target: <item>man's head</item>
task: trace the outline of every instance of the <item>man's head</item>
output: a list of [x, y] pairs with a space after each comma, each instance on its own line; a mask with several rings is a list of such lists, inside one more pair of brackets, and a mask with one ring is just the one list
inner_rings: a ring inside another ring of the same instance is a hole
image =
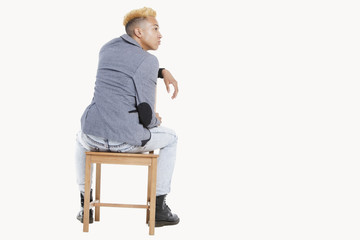
[[125, 27], [126, 33], [136, 40], [141, 46], [145, 51], [152, 50], [156, 50], [160, 44], [160, 40], [162, 36], [159, 31], [159, 27], [158, 23], [156, 19], [156, 13], [153, 9], [144, 7], [144, 8], [133, 10], [127, 14], [124, 18], [124, 22], [123, 23]]

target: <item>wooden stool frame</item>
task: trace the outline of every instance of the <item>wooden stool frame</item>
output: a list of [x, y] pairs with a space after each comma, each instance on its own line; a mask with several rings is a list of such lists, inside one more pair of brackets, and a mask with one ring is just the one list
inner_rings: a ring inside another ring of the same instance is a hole
[[[149, 224], [149, 235], [154, 235], [155, 227], [155, 218], [156, 196], [156, 185], [157, 163], [158, 156], [152, 152], [148, 154], [136, 153], [132, 154], [108, 152], [86, 152], [85, 177], [85, 192], [83, 226], [83, 232], [89, 232], [89, 211], [90, 207], [95, 207], [95, 221], [100, 221], [100, 207], [114, 207], [137, 208], [146, 208], [146, 223]], [[124, 204], [104, 203], [100, 202], [101, 168], [101, 164], [110, 164], [133, 165], [137, 165], [148, 166], [148, 177], [147, 198], [146, 205]], [[92, 164], [96, 164], [96, 177], [95, 200], [90, 203], [91, 174], [90, 173]]]

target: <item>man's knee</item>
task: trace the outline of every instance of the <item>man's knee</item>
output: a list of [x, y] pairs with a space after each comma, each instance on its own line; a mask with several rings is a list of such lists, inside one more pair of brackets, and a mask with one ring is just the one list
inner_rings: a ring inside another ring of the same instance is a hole
[[178, 136], [174, 130], [169, 128], [166, 128], [166, 133], [170, 135], [173, 139], [172, 143], [176, 143], [178, 140]]

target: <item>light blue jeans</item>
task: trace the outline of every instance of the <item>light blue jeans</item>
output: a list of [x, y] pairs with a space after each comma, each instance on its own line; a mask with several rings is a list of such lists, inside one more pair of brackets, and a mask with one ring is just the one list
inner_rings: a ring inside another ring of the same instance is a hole
[[[143, 147], [130, 145], [125, 143], [121, 143], [112, 141], [99, 137], [87, 135], [80, 131], [77, 135], [76, 140], [76, 155], [75, 159], [76, 163], [76, 168], [77, 182], [80, 191], [84, 192], [85, 186], [85, 158], [86, 160], [85, 151], [105, 151], [118, 152], [137, 153], [151, 151], [160, 149], [157, 166], [157, 173], [156, 194], [157, 196], [167, 194], [170, 192], [171, 182], [176, 159], [177, 139], [177, 135], [173, 130], [160, 126], [150, 129], [151, 135], [151, 139]], [[91, 169], [91, 178], [92, 180], [93, 169]]]

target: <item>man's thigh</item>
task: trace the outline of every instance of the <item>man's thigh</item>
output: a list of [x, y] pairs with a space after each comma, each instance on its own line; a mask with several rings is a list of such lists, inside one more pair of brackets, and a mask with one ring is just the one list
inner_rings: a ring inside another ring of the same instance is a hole
[[151, 135], [151, 139], [142, 147], [140, 146], [128, 151], [133, 153], [138, 152], [145, 152], [163, 148], [173, 143], [177, 140], [177, 136], [175, 132], [171, 129], [161, 126], [153, 128], [150, 129]]

